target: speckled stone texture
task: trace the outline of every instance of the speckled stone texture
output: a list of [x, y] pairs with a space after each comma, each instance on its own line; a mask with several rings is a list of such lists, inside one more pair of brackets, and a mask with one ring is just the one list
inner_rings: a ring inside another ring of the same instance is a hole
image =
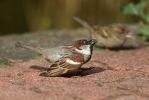
[[50, 64], [43, 59], [44, 58], [39, 58], [39, 59], [26, 62], [18, 63], [11, 64], [7, 66], [0, 66], [0, 99], [3, 100], [149, 100], [149, 47], [145, 47], [140, 49], [132, 50], [126, 50], [112, 51], [106, 50], [94, 51], [91, 61], [84, 65], [83, 67], [89, 67], [93, 66], [94, 68], [90, 70], [85, 71], [82, 73], [74, 75], [70, 77], [47, 77], [39, 76], [43, 71], [44, 73]]

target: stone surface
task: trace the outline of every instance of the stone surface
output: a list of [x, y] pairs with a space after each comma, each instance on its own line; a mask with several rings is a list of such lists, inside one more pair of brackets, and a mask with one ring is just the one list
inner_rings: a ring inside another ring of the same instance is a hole
[[32, 60], [27, 62], [17, 63], [13, 63], [9, 65], [5, 66], [0, 65], [0, 99], [3, 100], [148, 100], [149, 98], [149, 46], [134, 50], [126, 50], [112, 51], [106, 50], [94, 51], [91, 61], [84, 65], [83, 67], [89, 67], [94, 66], [94, 68], [79, 74], [76, 74], [70, 77], [47, 77], [39, 76], [43, 71], [44, 73], [50, 64], [42, 58], [36, 60]]
[[[31, 34], [26, 33], [22, 35], [15, 35], [15, 34], [7, 36], [0, 36], [0, 62], [2, 62], [0, 65], [0, 100], [148, 100], [149, 98], [149, 46], [142, 48], [130, 50], [122, 50], [114, 51], [106, 50], [94, 51], [91, 61], [81, 67], [94, 67], [93, 69], [82, 72], [84, 73], [74, 74], [73, 76], [65, 77], [48, 77], [38, 76], [42, 73], [51, 65], [42, 58], [43, 57], [38, 57], [38, 59], [32, 59], [38, 55], [28, 50], [19, 48], [15, 48], [14, 45], [17, 41], [30, 45], [37, 47], [44, 47], [49, 48], [54, 47], [60, 45], [69, 45], [75, 40], [79, 38], [88, 38], [87, 31], [83, 29], [69, 30], [65, 29], [63, 30], [57, 30], [44, 32], [40, 32]], [[13, 60], [24, 60], [26, 59], [31, 59], [26, 62], [6, 63], [5, 66], [3, 62], [8, 60], [14, 62]], [[7, 57], [9, 59], [3, 59]]]

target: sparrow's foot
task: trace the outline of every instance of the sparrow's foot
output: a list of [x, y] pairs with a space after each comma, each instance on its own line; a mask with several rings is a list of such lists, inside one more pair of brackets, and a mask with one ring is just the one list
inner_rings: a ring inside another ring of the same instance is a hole
[[94, 68], [96, 68], [92, 66], [88, 68], [80, 68], [78, 72], [81, 73], [85, 71], [90, 70]]
[[48, 73], [44, 72], [39, 75], [40, 76], [48, 76], [46, 74]]

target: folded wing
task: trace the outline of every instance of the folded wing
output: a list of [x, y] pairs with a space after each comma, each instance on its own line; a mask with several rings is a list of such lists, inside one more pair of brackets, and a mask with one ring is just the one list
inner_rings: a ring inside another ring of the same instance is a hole
[[83, 56], [79, 54], [76, 54], [72, 55], [66, 55], [61, 58], [52, 64], [48, 70], [47, 69], [46, 76], [59, 76], [65, 74], [70, 73], [75, 71], [81, 67], [84, 61]]

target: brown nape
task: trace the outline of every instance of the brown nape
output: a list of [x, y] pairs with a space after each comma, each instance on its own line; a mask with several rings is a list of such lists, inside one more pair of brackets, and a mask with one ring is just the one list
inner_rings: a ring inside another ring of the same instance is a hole
[[69, 52], [74, 51], [74, 47], [73, 49], [72, 46], [64, 46], [63, 48], [67, 51], [71, 51]]
[[74, 42], [73, 46], [80, 50], [81, 50], [80, 47], [80, 46], [84, 45], [84, 42], [88, 40], [85, 39], [81, 39], [83, 40], [78, 40]]

